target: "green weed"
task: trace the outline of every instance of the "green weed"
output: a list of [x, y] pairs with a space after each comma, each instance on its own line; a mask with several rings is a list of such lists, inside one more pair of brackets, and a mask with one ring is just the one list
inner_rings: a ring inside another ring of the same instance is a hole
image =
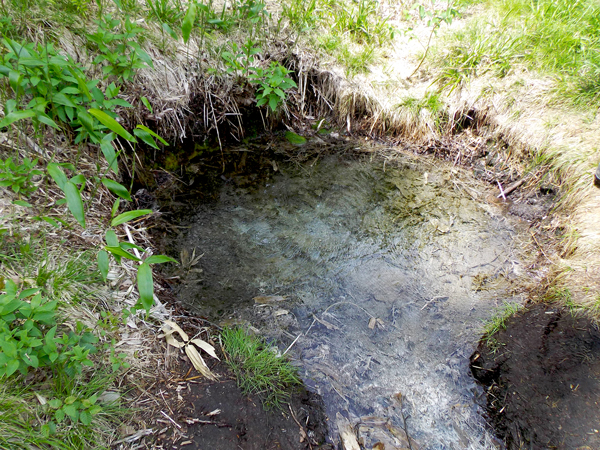
[[496, 310], [492, 317], [484, 322], [482, 342], [484, 342], [494, 353], [500, 346], [500, 345], [494, 336], [500, 331], [505, 330], [509, 319], [516, 315], [522, 307], [519, 303], [505, 303], [504, 305]]
[[26, 196], [34, 192], [38, 189], [37, 185], [33, 184], [33, 178], [42, 176], [43, 172], [36, 168], [39, 159], [32, 160], [28, 158], [24, 158], [22, 164], [16, 164], [10, 157], [5, 160], [0, 160], [0, 186], [9, 187], [15, 194], [22, 194]]
[[290, 399], [290, 392], [293, 387], [301, 383], [296, 370], [284, 357], [278, 355], [262, 339], [249, 335], [245, 330], [238, 328], [224, 329], [221, 336], [223, 344], [223, 348], [227, 355], [227, 363], [234, 373], [241, 389], [247, 394], [258, 394], [263, 400], [263, 405], [267, 408], [278, 407]]
[[600, 4], [591, 0], [572, 1], [568, 0], [540, 0], [533, 2], [526, 0], [487, 0], [485, 3], [491, 13], [489, 20], [474, 20], [468, 25], [467, 30], [456, 32], [445, 47], [450, 49], [443, 59], [441, 79], [453, 87], [457, 82], [448, 83], [448, 79], [467, 78], [493, 69], [497, 76], [502, 76], [518, 65], [524, 65], [541, 73], [553, 76], [557, 81], [557, 91], [574, 102], [591, 105], [599, 98], [600, 85], [598, 81], [600, 45]]

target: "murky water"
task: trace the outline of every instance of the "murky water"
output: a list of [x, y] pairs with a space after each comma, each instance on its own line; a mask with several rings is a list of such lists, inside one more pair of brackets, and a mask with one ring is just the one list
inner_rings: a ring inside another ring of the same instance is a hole
[[255, 188], [240, 188], [233, 179], [222, 186], [219, 203], [201, 206], [195, 211], [190, 230], [181, 241], [182, 248], [204, 255], [195, 267], [204, 271], [190, 274], [181, 297], [207, 316], [244, 317], [264, 333], [278, 338], [283, 349], [298, 338], [288, 353], [299, 363], [307, 386], [323, 395], [334, 432], [336, 413], [341, 413], [353, 423], [368, 422], [362, 429], [366, 444], [387, 439], [398, 444], [398, 429], [405, 429], [425, 449], [493, 448], [475, 400], [480, 393], [468, 372], [468, 359], [481, 332], [481, 323], [503, 299], [506, 278], [519, 268], [514, 256], [513, 231], [511, 224], [483, 200], [483, 188], [443, 163], [434, 164], [407, 159], [396, 164], [327, 156], [302, 166], [279, 164], [279, 171], [267, 182]]

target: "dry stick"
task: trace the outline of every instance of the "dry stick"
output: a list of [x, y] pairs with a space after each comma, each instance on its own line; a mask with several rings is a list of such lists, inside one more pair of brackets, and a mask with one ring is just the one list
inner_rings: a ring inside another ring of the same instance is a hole
[[433, 35], [438, 25], [437, 23], [432, 29], [428, 41], [425, 53], [422, 58], [415, 70], [411, 74], [407, 79], [408, 80], [419, 70], [423, 63], [427, 55], [430, 48], [430, 43]]
[[501, 196], [505, 198], [504, 196], [505, 195], [509, 195], [511, 193], [523, 184], [526, 180], [524, 177], [516, 182], [510, 185], [509, 186], [509, 187], [504, 190], [504, 195], [502, 194], [502, 187], [501, 189], [501, 193], [496, 197], [500, 198]]
[[501, 197], [506, 201], [505, 191], [504, 193], [502, 186], [498, 180], [497, 182], [498, 186], [500, 190], [500, 195], [498, 195], [498, 198]]
[[160, 411], [164, 416], [174, 424], [180, 429], [182, 429], [182, 427], [170, 417], [163, 411]]
[[208, 96], [210, 104], [216, 131], [220, 149], [222, 157], [223, 171], [224, 173], [225, 169], [225, 164], [223, 152], [223, 149], [218, 128], [218, 123], [216, 117], [212, 100], [211, 94], [209, 92]]
[[[291, 415], [293, 419], [300, 428], [304, 434], [305, 435], [307, 444], [309, 445], [309, 449], [312, 450], [312, 445], [308, 436], [308, 434], [304, 428], [297, 419], [292, 409], [291, 405], [288, 404], [289, 410], [290, 408]], [[308, 420], [308, 415], [307, 417], [307, 422]]]

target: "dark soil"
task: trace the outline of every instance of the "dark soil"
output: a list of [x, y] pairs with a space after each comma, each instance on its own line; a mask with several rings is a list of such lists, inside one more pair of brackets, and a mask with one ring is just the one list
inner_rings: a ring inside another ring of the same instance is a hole
[[482, 343], [471, 357], [471, 369], [475, 378], [483, 384], [487, 393], [487, 410], [492, 424], [509, 449], [600, 449], [600, 331], [589, 319], [572, 315], [570, 311], [539, 304], [529, 308], [512, 319], [508, 327], [494, 336], [500, 345], [495, 352]]
[[170, 416], [182, 428], [177, 428], [164, 417], [156, 421], [164, 425], [163, 433], [159, 435], [154, 448], [197, 450], [326, 450], [333, 448], [324, 443], [328, 432], [322, 401], [319, 396], [299, 387], [292, 394], [291, 401], [280, 409], [264, 410], [260, 397], [243, 395], [232, 375], [223, 363], [219, 363], [211, 370], [220, 377], [215, 381], [199, 378], [193, 370], [184, 376], [189, 371], [183, 366], [181, 376], [176, 376], [163, 384], [160, 388], [161, 397], [168, 397], [173, 411], [169, 412]]

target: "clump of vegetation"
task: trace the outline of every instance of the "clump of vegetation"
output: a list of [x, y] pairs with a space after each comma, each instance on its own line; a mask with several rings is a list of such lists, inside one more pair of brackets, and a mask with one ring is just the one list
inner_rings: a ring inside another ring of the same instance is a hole
[[267, 408], [279, 407], [289, 399], [294, 386], [301, 384], [296, 368], [283, 356], [278, 355], [277, 349], [269, 346], [263, 339], [249, 334], [241, 328], [234, 328], [230, 329], [224, 329], [221, 335], [224, 350], [227, 356], [227, 363], [234, 373], [238, 382], [239, 387], [247, 394], [258, 394], [263, 400], [263, 405]]
[[600, 60], [599, 55], [600, 39], [599, 5], [592, 1], [542, 0], [534, 2], [522, 0], [488, 0], [483, 3], [490, 13], [469, 22], [466, 28], [452, 34], [437, 51], [441, 65], [439, 80], [443, 85], [452, 89], [472, 76], [491, 71], [497, 76], [502, 77], [518, 67], [532, 68], [544, 75], [549, 75], [557, 79], [557, 90], [574, 102], [589, 105], [594, 104], [600, 97]]
[[485, 321], [483, 328], [483, 333], [482, 340], [488, 348], [494, 352], [498, 350], [501, 346], [495, 336], [498, 332], [506, 329], [508, 321], [515, 315], [516, 315], [523, 306], [518, 303], [512, 302], [510, 303], [505, 303], [501, 308], [497, 309], [491, 318]]

